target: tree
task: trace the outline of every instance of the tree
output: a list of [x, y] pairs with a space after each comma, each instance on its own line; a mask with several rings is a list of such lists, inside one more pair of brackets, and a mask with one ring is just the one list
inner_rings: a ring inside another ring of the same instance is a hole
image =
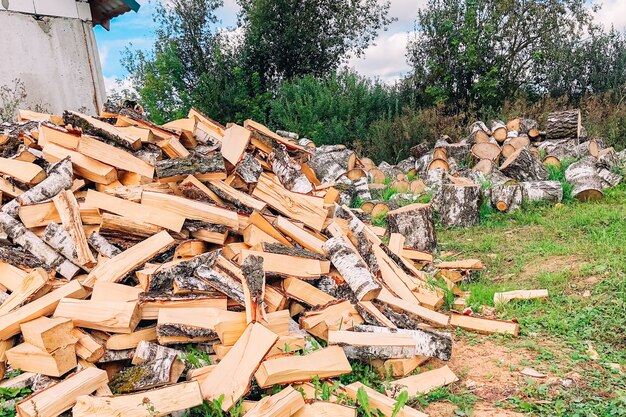
[[305, 75], [320, 77], [328, 76], [352, 55], [360, 56], [376, 36], [379, 30], [384, 28], [393, 20], [388, 17], [389, 1], [367, 0], [239, 0], [242, 10], [240, 19], [244, 34], [243, 55], [250, 70], [259, 74], [264, 85], [270, 86], [279, 81]]
[[428, 6], [418, 12], [417, 37], [410, 43], [407, 56], [414, 69], [411, 79], [413, 86], [424, 93], [424, 99], [432, 103], [445, 103], [457, 108], [473, 108], [484, 107], [497, 109], [505, 99], [513, 97], [522, 89], [537, 93], [542, 86], [541, 81], [546, 79], [547, 66], [540, 64], [545, 57], [558, 57], [562, 52], [561, 45], [576, 45], [586, 33], [595, 30], [592, 13], [583, 0], [428, 0]]
[[222, 0], [171, 0], [157, 3], [154, 18], [157, 24], [156, 39], [152, 49], [146, 52], [126, 49], [122, 63], [129, 73], [132, 85], [139, 93], [142, 103], [152, 119], [160, 123], [185, 116], [191, 106], [195, 107], [221, 121], [241, 121], [251, 116], [263, 121], [266, 113], [268, 94], [261, 88], [260, 77], [256, 74], [247, 72], [240, 61], [239, 43], [232, 34], [218, 29], [215, 11], [223, 4]]

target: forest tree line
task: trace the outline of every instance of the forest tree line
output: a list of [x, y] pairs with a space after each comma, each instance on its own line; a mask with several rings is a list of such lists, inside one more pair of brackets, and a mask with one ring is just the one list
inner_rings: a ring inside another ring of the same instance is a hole
[[158, 123], [184, 117], [192, 106], [223, 123], [254, 119], [270, 126], [294, 131], [321, 144], [345, 144], [376, 160], [394, 162], [406, 157], [409, 147], [423, 141], [433, 142], [442, 132], [460, 138], [466, 133], [466, 126], [479, 117], [486, 120], [524, 115], [542, 120], [549, 111], [581, 107], [589, 134], [603, 136], [621, 150], [626, 144], [626, 33], [598, 25], [594, 18], [598, 8], [582, 0], [428, 0], [426, 6], [415, 10], [415, 33], [407, 47], [406, 58], [412, 69], [404, 78], [391, 85], [364, 77], [345, 67], [350, 56], [359, 56], [392, 21], [388, 2], [368, 0], [238, 0], [241, 9], [236, 28], [220, 29], [216, 12], [223, 4], [223, 0], [169, 0], [167, 6], [159, 2], [154, 18], [157, 24], [155, 43], [149, 51], [126, 49], [122, 62], [129, 73], [131, 84], [151, 118]]

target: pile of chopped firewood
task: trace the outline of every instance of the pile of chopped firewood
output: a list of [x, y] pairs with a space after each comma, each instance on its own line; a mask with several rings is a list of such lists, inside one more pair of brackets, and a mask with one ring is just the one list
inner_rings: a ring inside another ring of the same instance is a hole
[[[373, 226], [366, 210], [348, 208], [344, 195], [356, 193], [366, 202], [370, 189], [368, 177], [390, 176], [397, 168], [381, 164], [377, 169], [342, 146], [317, 147], [289, 132], [273, 132], [252, 120], [224, 127], [193, 109], [186, 118], [159, 127], [149, 122], [133, 107], [107, 112], [96, 118], [69, 111], [60, 116], [21, 111], [18, 124], [7, 125], [1, 138], [0, 281], [0, 371], [10, 377], [0, 382], [0, 388], [30, 388], [34, 393], [15, 404], [19, 416], [52, 417], [72, 409], [73, 416], [161, 416], [198, 406], [204, 400], [215, 401], [226, 411], [241, 401], [247, 416], [356, 416], [356, 410], [345, 403], [367, 394], [370, 407], [390, 416], [402, 391], [414, 396], [458, 380], [447, 366], [416, 374], [415, 370], [430, 358], [448, 361], [452, 352], [451, 329], [458, 327], [482, 333], [518, 334], [519, 324], [472, 315], [463, 305], [464, 294], [456, 285], [484, 268], [479, 260], [442, 261], [433, 257], [437, 247], [432, 204], [412, 203], [387, 212], [388, 229]], [[342, 386], [326, 401], [319, 401], [314, 379], [331, 379], [351, 372], [353, 361], [369, 362], [393, 379], [384, 395], [358, 383]], [[461, 177], [449, 176], [437, 200], [442, 223], [454, 223], [459, 217], [457, 205], [446, 208], [446, 202], [473, 199], [479, 190]], [[417, 195], [425, 189], [433, 172], [451, 166], [467, 145], [442, 143], [427, 157], [431, 159], [428, 178], [407, 188]], [[548, 296], [543, 290], [496, 294], [497, 302]], [[445, 294], [434, 282], [458, 296], [453, 306], [462, 314], [441, 311]], [[524, 153], [541, 168], [525, 144], [500, 167], [503, 173]], [[399, 415], [418, 417], [421, 413], [405, 406]], [[493, 164], [498, 155], [488, 157], [476, 148], [481, 160]], [[261, 396], [274, 386], [285, 388], [275, 395]]]
[[[510, 211], [520, 208], [523, 202], [543, 201], [557, 203], [564, 199], [561, 181], [549, 180], [549, 165], [569, 164], [564, 177], [572, 186], [572, 196], [584, 201], [602, 198], [604, 189], [617, 185], [622, 179], [620, 172], [626, 169], [626, 150], [618, 154], [613, 147], [606, 147], [602, 138], [589, 138], [581, 124], [580, 110], [550, 113], [545, 131], [539, 130], [537, 121], [525, 118], [516, 118], [506, 123], [494, 121], [489, 129], [482, 121], [472, 124], [467, 138], [455, 143], [449, 136], [442, 136], [431, 151], [425, 142], [412, 148], [410, 157], [393, 166], [384, 162], [376, 167], [370, 159], [361, 158], [362, 167], [354, 167], [354, 162], [347, 158], [332, 158], [329, 166], [345, 160], [348, 168], [346, 175], [340, 179], [345, 186], [341, 199], [345, 203], [356, 197], [360, 200], [362, 210], [375, 216], [400, 207], [404, 204], [420, 200], [423, 194], [429, 194], [443, 226], [470, 226], [478, 223], [480, 202], [485, 201], [498, 211]], [[397, 192], [385, 201], [381, 198], [381, 192], [390, 190], [387, 184]], [[317, 151], [328, 149], [332, 151], [335, 147], [320, 147]], [[330, 170], [328, 179], [338, 171]]]

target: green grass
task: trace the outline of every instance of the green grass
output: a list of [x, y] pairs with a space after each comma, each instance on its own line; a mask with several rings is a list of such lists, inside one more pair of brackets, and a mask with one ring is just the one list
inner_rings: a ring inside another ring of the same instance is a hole
[[[515, 397], [500, 405], [533, 415], [578, 416], [626, 416], [626, 377], [611, 369], [610, 364], [626, 364], [626, 184], [606, 191], [604, 199], [598, 202], [580, 203], [574, 201], [558, 206], [531, 206], [510, 214], [481, 211], [481, 225], [472, 228], [441, 230], [438, 236], [441, 251], [459, 251], [464, 258], [475, 257], [482, 259], [489, 268], [475, 281], [460, 287], [471, 292], [469, 303], [472, 307], [493, 306], [493, 293], [500, 291], [519, 289], [547, 288], [551, 294], [547, 301], [519, 301], [496, 307], [498, 316], [503, 319], [517, 319], [520, 323], [520, 338], [505, 343], [528, 342], [531, 347], [548, 340], [556, 349], [537, 348], [538, 357], [536, 366], [549, 368], [559, 375], [574, 371], [582, 375], [582, 382], [574, 388], [549, 388], [530, 380]], [[599, 361], [591, 361], [587, 349], [590, 343], [600, 355]], [[585, 291], [590, 291], [589, 297], [583, 296]]]

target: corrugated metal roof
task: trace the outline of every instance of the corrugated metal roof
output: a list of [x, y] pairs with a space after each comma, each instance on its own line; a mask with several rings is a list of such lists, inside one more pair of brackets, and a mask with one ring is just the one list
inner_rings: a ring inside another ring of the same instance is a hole
[[130, 11], [138, 12], [140, 5], [136, 0], [90, 0], [91, 11], [92, 15], [93, 23], [95, 25], [99, 24], [109, 31], [110, 28], [110, 20], [113, 18]]

